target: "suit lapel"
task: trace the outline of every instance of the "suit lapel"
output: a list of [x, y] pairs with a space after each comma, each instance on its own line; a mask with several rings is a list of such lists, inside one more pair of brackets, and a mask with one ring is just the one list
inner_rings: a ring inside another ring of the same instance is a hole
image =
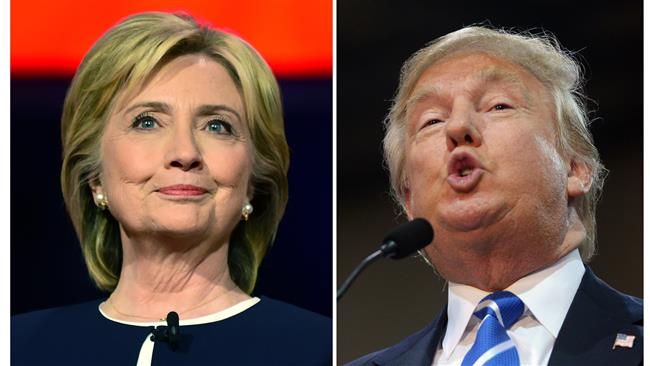
[[[625, 295], [613, 289], [596, 277], [590, 269], [587, 268], [561, 328], [549, 361], [549, 365], [640, 365], [643, 361], [643, 307], [642, 300]], [[353, 362], [356, 365], [378, 365], [385, 366], [412, 365], [430, 366], [447, 325], [447, 307], [445, 307], [436, 319], [427, 327], [394, 346]], [[629, 335], [635, 337], [632, 347], [613, 347], [617, 334]]]
[[447, 309], [446, 305], [436, 319], [428, 326], [419, 332], [414, 334], [397, 345], [382, 353], [373, 361], [376, 365], [389, 366], [431, 366], [437, 347], [443, 334], [447, 324]]
[[[613, 289], [596, 277], [590, 269], [586, 268], [581, 284], [571, 305], [556, 341], [548, 365], [637, 365], [642, 363], [643, 351], [643, 322], [642, 305], [638, 300], [622, 294]], [[612, 348], [618, 333], [635, 336], [634, 344], [631, 348], [621, 347]]]

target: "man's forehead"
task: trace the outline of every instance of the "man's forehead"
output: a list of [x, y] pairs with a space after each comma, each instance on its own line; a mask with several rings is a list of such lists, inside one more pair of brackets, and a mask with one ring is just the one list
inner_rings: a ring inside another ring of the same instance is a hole
[[508, 83], [513, 84], [522, 88], [527, 89], [519, 74], [513, 70], [507, 69], [497, 65], [492, 65], [478, 71], [479, 72], [471, 76], [475, 79], [479, 81], [492, 82], [504, 82]]
[[419, 102], [429, 97], [443, 94], [445, 91], [442, 85], [436, 81], [438, 81], [447, 75], [457, 73], [459, 68], [468, 68], [468, 65], [464, 62], [466, 58], [474, 56], [483, 58], [487, 57], [491, 61], [482, 66], [478, 65], [474, 66], [474, 71], [470, 65], [469, 72], [466, 76], [467, 80], [476, 83], [476, 85], [497, 84], [501, 84], [505, 87], [513, 87], [517, 89], [528, 99], [530, 93], [529, 89], [523, 79], [525, 74], [529, 74], [530, 77], [535, 78], [532, 74], [520, 67], [516, 66], [510, 62], [496, 57], [480, 55], [465, 55], [467, 56], [454, 57], [449, 60], [438, 62], [428, 67], [420, 76], [406, 104], [408, 109]]

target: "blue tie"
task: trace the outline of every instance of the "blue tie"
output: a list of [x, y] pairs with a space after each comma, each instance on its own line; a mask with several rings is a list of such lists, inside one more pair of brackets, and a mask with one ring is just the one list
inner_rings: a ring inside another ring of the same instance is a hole
[[506, 330], [520, 318], [524, 310], [524, 303], [515, 295], [507, 290], [493, 293], [485, 297], [479, 304], [474, 314], [482, 320], [474, 344], [463, 359], [462, 366], [499, 365], [505, 366], [520, 365], [519, 358], [514, 343], [507, 334]]

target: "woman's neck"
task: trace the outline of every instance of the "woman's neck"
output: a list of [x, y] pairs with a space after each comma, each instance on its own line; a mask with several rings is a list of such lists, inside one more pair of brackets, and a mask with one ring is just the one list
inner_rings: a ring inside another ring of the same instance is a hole
[[102, 310], [110, 316], [117, 319], [135, 322], [154, 321], [164, 319], [171, 310], [177, 312], [181, 319], [190, 319], [210, 314], [225, 309], [251, 297], [240, 290], [232, 280], [228, 268], [228, 243], [215, 247], [197, 243], [193, 246], [180, 248], [165, 244], [148, 242], [136, 242], [123, 236], [123, 264], [118, 284], [108, 301], [102, 305]]

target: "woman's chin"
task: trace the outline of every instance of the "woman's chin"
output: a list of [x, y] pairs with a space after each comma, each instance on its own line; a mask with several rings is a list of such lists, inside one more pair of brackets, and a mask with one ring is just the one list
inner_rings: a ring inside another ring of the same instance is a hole
[[210, 220], [192, 215], [175, 214], [157, 218], [144, 225], [142, 232], [150, 234], [171, 237], [185, 238], [198, 237], [202, 237], [219, 230], [219, 226], [214, 219]]

